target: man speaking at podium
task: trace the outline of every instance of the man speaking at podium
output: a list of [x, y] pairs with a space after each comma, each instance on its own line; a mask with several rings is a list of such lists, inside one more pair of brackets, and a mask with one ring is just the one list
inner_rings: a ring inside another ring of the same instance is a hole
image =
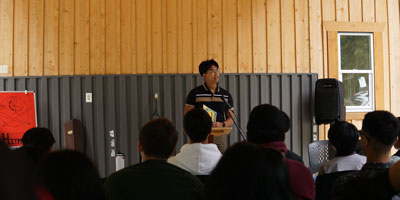
[[[199, 67], [199, 71], [200, 75], [204, 78], [204, 82], [201, 86], [196, 87], [190, 91], [186, 99], [184, 114], [194, 108], [202, 108], [205, 106], [213, 110], [216, 114], [216, 118], [214, 123], [213, 121], [213, 127], [217, 127], [219, 128], [231, 126], [234, 123], [231, 117], [235, 117], [231, 107], [229, 106], [233, 106], [233, 100], [231, 94], [227, 91], [222, 88], [218, 86], [220, 72], [218, 63], [212, 59], [210, 60], [206, 60], [200, 63]], [[227, 141], [227, 135], [220, 136], [214, 137], [214, 142], [218, 147], [221, 152], [225, 152]], [[226, 101], [222, 100], [223, 97]]]

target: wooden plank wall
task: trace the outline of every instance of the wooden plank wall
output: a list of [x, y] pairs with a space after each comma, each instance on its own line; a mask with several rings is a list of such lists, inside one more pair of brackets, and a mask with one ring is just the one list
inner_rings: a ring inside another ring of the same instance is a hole
[[322, 21], [382, 22], [387, 23], [383, 35], [385, 108], [400, 116], [400, 107], [390, 105], [400, 105], [400, 99], [400, 53], [400, 39], [399, 0], [175, 0], [0, 0], [0, 65], [8, 65], [8, 73], [0, 75], [9, 76], [87, 75], [110, 74], [146, 74], [197, 73], [197, 66], [203, 59], [214, 58], [221, 64], [223, 73], [318, 73], [320, 78], [327, 77], [329, 70], [327, 63], [327, 35]]

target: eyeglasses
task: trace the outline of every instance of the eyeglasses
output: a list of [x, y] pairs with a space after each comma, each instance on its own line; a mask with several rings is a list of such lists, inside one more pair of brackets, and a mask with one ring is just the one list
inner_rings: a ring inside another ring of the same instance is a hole
[[207, 71], [213, 74], [220, 73], [222, 72], [218, 69], [212, 69], [214, 70], [209, 70]]

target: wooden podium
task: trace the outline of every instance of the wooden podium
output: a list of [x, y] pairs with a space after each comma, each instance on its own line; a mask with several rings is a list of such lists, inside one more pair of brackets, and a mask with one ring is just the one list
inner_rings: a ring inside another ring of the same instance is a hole
[[208, 141], [209, 143], [213, 143], [213, 140], [215, 136], [228, 135], [232, 131], [232, 127], [225, 127], [221, 128], [212, 128], [211, 132], [208, 137]]

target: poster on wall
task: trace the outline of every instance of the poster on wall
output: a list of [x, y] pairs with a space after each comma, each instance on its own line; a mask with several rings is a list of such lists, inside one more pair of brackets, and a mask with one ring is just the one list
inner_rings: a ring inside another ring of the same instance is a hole
[[11, 147], [15, 147], [22, 146], [22, 137], [25, 132], [30, 129], [37, 126], [36, 110], [35, 93], [33, 92], [0, 92], [0, 140], [4, 141], [8, 145]]

